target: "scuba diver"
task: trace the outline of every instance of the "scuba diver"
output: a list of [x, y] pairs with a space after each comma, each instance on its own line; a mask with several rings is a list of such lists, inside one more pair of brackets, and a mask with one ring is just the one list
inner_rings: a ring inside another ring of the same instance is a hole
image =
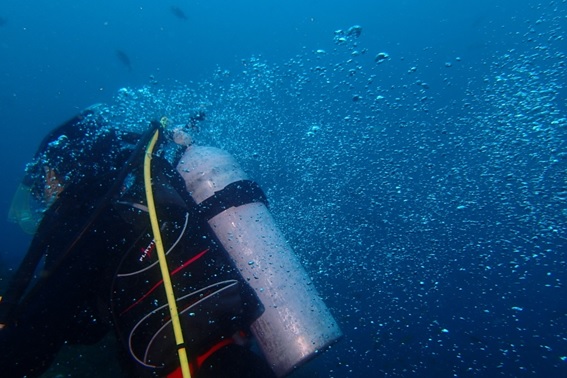
[[[41, 143], [14, 198], [10, 215], [33, 236], [29, 249], [0, 299], [0, 367], [3, 377], [37, 377], [46, 371], [64, 344], [95, 344], [112, 330], [123, 347], [120, 358], [123, 375], [129, 377], [282, 377], [340, 337], [340, 330], [292, 257], [281, 256], [285, 274], [275, 272], [262, 254], [274, 254], [272, 246], [260, 246], [257, 254], [245, 231], [228, 230], [220, 222], [226, 214], [236, 214], [247, 207], [254, 212], [267, 210], [267, 199], [260, 187], [243, 174], [235, 174], [221, 167], [236, 165], [230, 161], [220, 162], [218, 151], [194, 146], [187, 130], [206, 117], [200, 112], [184, 127], [168, 130], [167, 119], [152, 122], [145, 133], [132, 132], [114, 125], [92, 107], [52, 131]], [[275, 292], [280, 285], [274, 277], [290, 278], [289, 270], [298, 271], [298, 285]], [[268, 233], [274, 233], [268, 218], [263, 216]], [[216, 174], [221, 171], [221, 179], [205, 178], [207, 173]], [[217, 166], [203, 168], [210, 161]], [[211, 160], [207, 152], [217, 153]]]

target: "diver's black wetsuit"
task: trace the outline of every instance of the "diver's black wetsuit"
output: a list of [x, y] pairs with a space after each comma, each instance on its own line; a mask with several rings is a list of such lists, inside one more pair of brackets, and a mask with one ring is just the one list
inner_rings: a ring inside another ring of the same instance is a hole
[[[115, 168], [127, 160], [130, 150], [115, 155], [115, 161], [96, 175], [70, 183], [46, 213], [32, 242], [32, 248], [41, 248], [45, 264], [39, 279], [18, 306], [8, 326], [0, 332], [0, 369], [2, 377], [36, 377], [46, 370], [64, 343], [95, 343], [113, 328], [126, 350], [125, 375], [136, 377], [167, 376], [178, 364], [175, 344], [170, 327], [161, 327], [170, 319], [146, 209], [140, 164], [133, 164], [125, 175]], [[167, 161], [156, 157], [152, 162], [154, 192], [164, 243], [176, 295], [188, 353], [197, 377], [269, 377], [274, 375], [265, 362], [245, 347], [225, 342], [236, 332], [245, 330], [262, 311], [261, 305], [251, 290], [238, 274], [212, 233], [206, 221], [200, 217], [198, 207], [186, 192], [180, 176]], [[227, 344], [202, 362], [203, 358], [220, 342]]]
[[[108, 283], [100, 279], [106, 274], [107, 266], [112, 263], [116, 264], [116, 254], [110, 246], [120, 246], [125, 236], [133, 237], [130, 229], [120, 220], [115, 212], [103, 212], [91, 229], [79, 239], [73, 251], [63, 260], [55, 271], [44, 274], [17, 309], [12, 323], [0, 332], [0, 369], [9, 377], [36, 376], [47, 368], [65, 341], [83, 343], [94, 342], [100, 339], [109, 329], [109, 324], [98, 317], [97, 304]], [[33, 242], [40, 239], [45, 249], [45, 271], [50, 271], [60, 255], [78, 232], [84, 223], [84, 217], [92, 207], [91, 201], [80, 201], [78, 193], [72, 194], [73, 188], [69, 188], [53, 206], [40, 226]], [[97, 191], [93, 188], [84, 194]], [[109, 230], [107, 225], [114, 225]]]

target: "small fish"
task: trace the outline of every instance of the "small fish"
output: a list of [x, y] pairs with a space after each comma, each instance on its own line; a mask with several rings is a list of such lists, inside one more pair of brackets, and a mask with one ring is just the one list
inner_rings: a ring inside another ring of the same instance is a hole
[[132, 71], [132, 67], [130, 59], [126, 53], [124, 51], [120, 50], [116, 50], [116, 56], [121, 63], [126, 67], [127, 67], [130, 72]]
[[171, 6], [170, 9], [173, 14], [174, 15], [181, 20], [185, 21], [189, 19], [188, 18], [185, 13], [180, 7], [176, 6]]

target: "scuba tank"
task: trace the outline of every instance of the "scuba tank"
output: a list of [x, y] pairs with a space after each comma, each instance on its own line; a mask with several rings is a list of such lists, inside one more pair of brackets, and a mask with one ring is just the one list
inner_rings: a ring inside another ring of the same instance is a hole
[[317, 292], [307, 274], [281, 233], [264, 202], [265, 198], [260, 188], [250, 180], [232, 156], [221, 149], [193, 145], [187, 148], [177, 167], [185, 182], [187, 190], [198, 204], [216, 236], [228, 253], [243, 278], [252, 287], [265, 309], [262, 315], [252, 323], [251, 330], [268, 362], [278, 377], [283, 377], [340, 338], [342, 334], [336, 322]]

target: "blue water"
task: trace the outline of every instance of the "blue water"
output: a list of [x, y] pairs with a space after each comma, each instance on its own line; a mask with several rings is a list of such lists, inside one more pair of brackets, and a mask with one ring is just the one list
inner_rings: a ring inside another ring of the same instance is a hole
[[[403, 0], [375, 1], [211, 1], [166, 3], [150, 1], [76, 1], [28, 2], [5, 0], [0, 7], [0, 108], [3, 179], [0, 212], [7, 214], [12, 195], [36, 146], [48, 131], [90, 104], [104, 102], [121, 110], [127, 122], [143, 124], [162, 114], [181, 124], [189, 109], [204, 108], [208, 118], [194, 138], [199, 142], [230, 150], [268, 194], [275, 217], [344, 331], [345, 338], [295, 375], [323, 377], [424, 377], [567, 376], [567, 226], [567, 146], [566, 53], [567, 2], [563, 1], [478, 1], [472, 2]], [[0, 262], [2, 287], [30, 240], [14, 225], [2, 219]], [[188, 18], [180, 19], [170, 9], [176, 4]], [[118, 58], [117, 50], [128, 56], [130, 67]], [[362, 28], [359, 36], [347, 31], [356, 24]]]

